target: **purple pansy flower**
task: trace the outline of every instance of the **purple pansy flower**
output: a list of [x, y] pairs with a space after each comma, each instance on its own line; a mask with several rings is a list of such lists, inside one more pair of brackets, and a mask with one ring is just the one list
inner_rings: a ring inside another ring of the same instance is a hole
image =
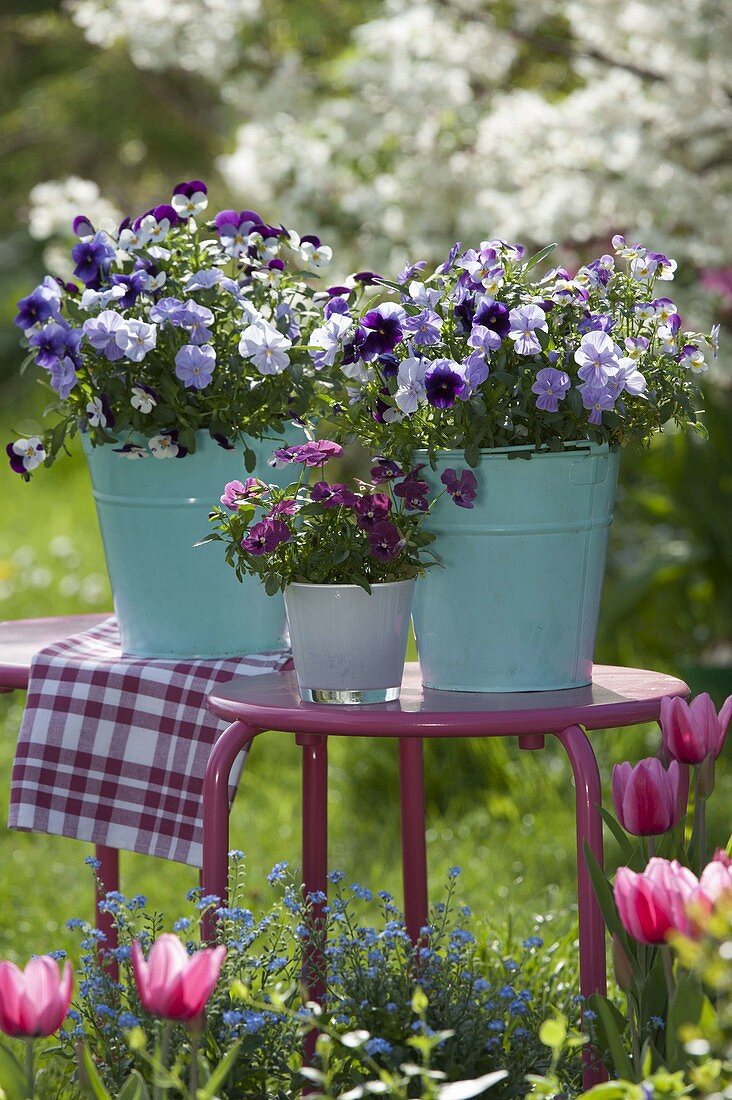
[[168, 323], [177, 324], [177, 318], [181, 310], [185, 308], [185, 303], [174, 297], [164, 297], [154, 304], [150, 311], [151, 320], [162, 325]]
[[291, 537], [291, 530], [283, 520], [266, 518], [253, 525], [246, 537], [241, 542], [241, 546], [244, 551], [254, 556], [260, 556], [273, 550], [280, 544], [288, 541]]
[[208, 344], [201, 346], [186, 343], [177, 353], [175, 359], [175, 374], [184, 384], [188, 388], [200, 390], [204, 388], [211, 382], [216, 362], [215, 348]]
[[449, 359], [438, 359], [432, 363], [425, 373], [424, 378], [425, 390], [429, 404], [440, 409], [451, 408], [454, 404], [456, 399], [462, 396], [465, 390], [465, 380], [457, 363]]
[[332, 366], [337, 355], [342, 349], [345, 338], [352, 326], [351, 318], [338, 312], [329, 316], [326, 324], [313, 330], [309, 342], [310, 349], [309, 353], [313, 359], [315, 368], [319, 370], [326, 366]]
[[350, 306], [345, 296], [334, 295], [330, 297], [323, 307], [323, 312], [326, 319], [328, 319], [335, 314], [347, 316], [350, 314]]
[[547, 332], [546, 313], [537, 305], [529, 304], [511, 309], [509, 315], [510, 328], [508, 335], [514, 342], [516, 352], [521, 355], [535, 355], [541, 351], [541, 345], [535, 334], [537, 330]]
[[392, 351], [403, 338], [403, 326], [406, 319], [406, 314], [403, 308], [395, 303], [387, 302], [366, 313], [362, 320], [362, 327], [367, 331], [360, 349], [361, 355], [364, 360], [369, 361], [381, 355]]
[[460, 251], [461, 246], [461, 242], [455, 242], [451, 249], [445, 262], [437, 268], [437, 272], [440, 274], [445, 274], [451, 270]]
[[487, 296], [482, 296], [476, 305], [473, 321], [475, 325], [479, 325], [494, 331], [502, 339], [508, 336], [511, 326], [508, 306]]
[[[277, 457], [286, 462], [303, 463], [307, 468], [323, 466], [331, 459], [340, 456], [343, 448], [337, 443], [327, 440], [316, 440], [291, 448], [287, 448], [274, 452]], [[288, 453], [291, 457], [283, 458]]]
[[236, 511], [240, 501], [259, 497], [265, 488], [264, 484], [256, 478], [250, 477], [243, 483], [237, 479], [227, 483], [220, 498], [221, 503], [231, 511]]
[[443, 320], [434, 310], [426, 309], [415, 316], [408, 316], [404, 322], [403, 328], [411, 334], [411, 338], [414, 344], [429, 346], [439, 342]]
[[418, 465], [402, 481], [394, 486], [394, 495], [403, 499], [405, 508], [410, 510], [427, 512], [429, 505], [429, 485], [417, 475], [424, 466]]
[[25, 331], [30, 329], [39, 324], [45, 324], [49, 319], [59, 317], [61, 307], [59, 286], [48, 276], [42, 284], [38, 286], [27, 296], [17, 302], [18, 312], [14, 319], [14, 324]]
[[17, 473], [22, 474], [28, 473], [43, 463], [46, 457], [46, 452], [41, 437], [20, 438], [6, 445], [6, 449], [12, 470]]
[[501, 346], [501, 337], [494, 329], [482, 324], [475, 324], [472, 329], [467, 342], [470, 347], [480, 351], [484, 354], [488, 354]]
[[126, 319], [114, 310], [104, 310], [97, 317], [87, 319], [83, 325], [83, 332], [92, 347], [98, 352], [102, 354], [111, 362], [124, 358], [126, 343]]
[[398, 464], [394, 461], [384, 457], [378, 456], [373, 459], [374, 464], [370, 471], [373, 482], [378, 484], [404, 476], [404, 472]]
[[397, 557], [407, 543], [395, 525], [388, 521], [382, 520], [374, 525], [367, 535], [371, 554], [378, 559], [384, 561], [389, 561]]
[[[34, 333], [29, 339], [29, 343], [36, 349], [36, 363], [43, 368], [49, 369], [63, 357], [67, 350], [67, 337], [68, 327], [65, 323], [52, 322], [39, 331]], [[81, 336], [81, 332], [79, 330], [76, 347]]]
[[147, 288], [148, 277], [146, 271], [140, 270], [129, 275], [121, 274], [114, 274], [109, 278], [110, 285], [119, 287], [124, 290], [124, 294], [116, 298], [116, 304], [123, 308], [127, 308], [135, 304], [138, 297]]
[[329, 484], [325, 482], [318, 482], [311, 487], [311, 499], [315, 502], [320, 503], [326, 509], [334, 508], [340, 506], [353, 507], [357, 501], [356, 495], [347, 485], [340, 483]]
[[537, 408], [550, 412], [554, 412], [558, 410], [559, 401], [564, 399], [571, 385], [571, 381], [568, 374], [553, 367], [546, 367], [538, 371], [536, 378], [531, 388], [533, 393], [538, 394], [536, 404]]
[[73, 219], [72, 226], [72, 233], [81, 240], [84, 240], [93, 237], [96, 231], [89, 218], [84, 215], [78, 215]]
[[74, 275], [83, 281], [87, 287], [100, 282], [102, 278], [106, 278], [115, 255], [115, 251], [105, 234], [100, 232], [95, 234], [91, 239], [81, 241], [72, 248], [71, 254], [75, 264]]
[[473, 394], [478, 387], [489, 377], [490, 372], [489, 367], [484, 357], [484, 353], [476, 350], [471, 353], [462, 364], [466, 386], [465, 392], [460, 396], [464, 399], [468, 396]]
[[461, 507], [471, 509], [477, 496], [477, 480], [472, 471], [463, 470], [459, 476], [454, 469], [448, 468], [442, 474], [440, 480], [445, 485], [447, 493], [451, 497], [455, 504]]
[[423, 271], [426, 266], [426, 260], [422, 260], [411, 263], [407, 263], [400, 273], [396, 276], [396, 282], [402, 285], [404, 285], [414, 278], [419, 272]]
[[387, 518], [392, 506], [390, 498], [385, 493], [364, 493], [356, 500], [355, 507], [358, 526], [363, 529], [370, 530], [378, 523]]

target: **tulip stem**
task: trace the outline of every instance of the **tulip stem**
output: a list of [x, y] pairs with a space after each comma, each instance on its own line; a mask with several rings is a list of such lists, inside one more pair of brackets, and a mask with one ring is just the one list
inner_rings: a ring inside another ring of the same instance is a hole
[[675, 992], [675, 983], [673, 973], [673, 961], [670, 946], [664, 945], [661, 950], [668, 1000], [670, 1004]]
[[167, 1070], [167, 1066], [171, 1037], [173, 1028], [173, 1024], [166, 1020], [162, 1024], [159, 1054], [159, 1062], [157, 1068], [160, 1072], [154, 1081], [153, 1100], [163, 1100], [163, 1085], [159, 1078], [162, 1076], [162, 1072]]
[[189, 1071], [189, 1082], [190, 1096], [191, 1100], [196, 1100], [198, 1089], [198, 1039], [197, 1035], [192, 1033], [190, 1037], [191, 1051]]
[[26, 1040], [25, 1063], [25, 1069], [31, 1098], [35, 1098], [34, 1065], [34, 1040], [30, 1038]]
[[652, 858], [655, 854], [655, 836], [647, 836], [647, 845], [648, 859]]
[[696, 765], [694, 769], [694, 817], [691, 840], [689, 845], [692, 868], [699, 874], [705, 863], [706, 855], [706, 801], [701, 790], [701, 765]]

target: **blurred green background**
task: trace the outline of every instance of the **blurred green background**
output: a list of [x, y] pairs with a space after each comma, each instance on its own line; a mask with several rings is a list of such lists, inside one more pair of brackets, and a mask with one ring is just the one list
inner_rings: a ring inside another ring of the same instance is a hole
[[[721, 701], [732, 689], [732, 395], [726, 322], [732, 313], [732, 257], [728, 254], [730, 102], [717, 62], [731, 31], [728, 6], [680, 4], [657, 28], [658, 5], [619, 1], [612, 29], [605, 26], [598, 0], [583, 5], [583, 23], [570, 2], [513, 3], [350, 0], [159, 0], [84, 0], [59, 5], [39, 0], [0, 5], [0, 435], [39, 427], [46, 397], [32, 368], [21, 378], [14, 303], [49, 271], [68, 273], [69, 227], [79, 211], [101, 224], [165, 199], [179, 178], [207, 179], [214, 207], [259, 205], [266, 217], [321, 235], [340, 249], [332, 281], [352, 270], [402, 263], [410, 252], [435, 260], [453, 240], [514, 235], [530, 246], [554, 238], [567, 264], [591, 257], [619, 230], [680, 258], [680, 276], [669, 286], [689, 328], [707, 329], [712, 317], [723, 322], [722, 351], [703, 382], [708, 441], [667, 433], [646, 452], [624, 455], [597, 659], [671, 671]], [[512, 742], [428, 746], [429, 848], [433, 881], [455, 862], [464, 866], [463, 891], [475, 908], [531, 926], [536, 915], [565, 924], [572, 919], [574, 843], [566, 761], [555, 747], [521, 757]], [[0, 618], [106, 610], [111, 602], [85, 465], [78, 452], [26, 484], [6, 468], [0, 476]], [[90, 897], [80, 862], [88, 847], [65, 839], [1, 832], [0, 954], [18, 957], [69, 944], [62, 923], [73, 914], [90, 915]], [[378, 888], [399, 889], [398, 797], [394, 745], [332, 746], [332, 864]], [[254, 902], [274, 861], [298, 858], [299, 770], [291, 737], [262, 737], [247, 767], [233, 819], [233, 840], [249, 857]], [[188, 869], [133, 856], [123, 859], [125, 884], [172, 914], [195, 875]], [[656, 752], [658, 733], [650, 728], [595, 736], [602, 766]], [[24, 699], [18, 695], [0, 697], [3, 807]], [[732, 751], [728, 745], [720, 771], [713, 832], [719, 844], [729, 836]], [[664, 123], [672, 116], [678, 128], [694, 118], [693, 141]], [[606, 152], [591, 147], [601, 124]], [[704, 120], [694, 113], [697, 95], [704, 97]]]

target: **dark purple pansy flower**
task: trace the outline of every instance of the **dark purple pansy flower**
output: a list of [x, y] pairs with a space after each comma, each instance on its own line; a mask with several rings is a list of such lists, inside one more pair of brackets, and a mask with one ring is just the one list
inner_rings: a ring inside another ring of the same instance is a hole
[[291, 532], [287, 524], [278, 519], [265, 519], [253, 525], [248, 534], [241, 542], [241, 546], [244, 551], [254, 556], [260, 556], [273, 550], [282, 543], [288, 541], [291, 537]]
[[394, 348], [403, 338], [403, 331], [402, 326], [406, 316], [404, 309], [395, 303], [387, 302], [366, 313], [361, 322], [366, 334], [360, 349], [361, 355], [366, 362], [385, 354], [392, 352]]
[[333, 296], [324, 304], [323, 312], [326, 319], [331, 317], [334, 314], [348, 315], [350, 312], [350, 307], [345, 297], [339, 296]]
[[339, 285], [327, 287], [326, 292], [330, 298], [337, 297], [348, 297], [352, 291], [350, 287]]
[[395, 525], [388, 521], [383, 520], [374, 525], [368, 535], [368, 540], [371, 554], [378, 559], [384, 561], [394, 560], [406, 545], [406, 541], [401, 535]]
[[387, 518], [392, 506], [390, 498], [385, 493], [376, 493], [372, 494], [364, 493], [356, 499], [355, 508], [358, 526], [365, 530], [371, 530], [378, 523]]
[[211, 433], [212, 437], [219, 447], [227, 451], [231, 451], [236, 449], [235, 445], [222, 433]]
[[187, 197], [191, 197], [195, 194], [200, 193], [207, 194], [207, 186], [202, 180], [191, 180], [177, 184], [173, 189], [173, 195], [179, 194]]
[[440, 479], [455, 504], [461, 507], [471, 509], [477, 495], [477, 481], [475, 475], [470, 470], [463, 470], [459, 476], [454, 469], [450, 468], [443, 472]]
[[324, 508], [328, 509], [340, 506], [353, 507], [357, 501], [357, 497], [348, 486], [342, 483], [329, 484], [325, 482], [318, 482], [311, 488], [311, 500], [322, 504]]
[[382, 375], [386, 379], [396, 377], [398, 373], [399, 362], [396, 356], [390, 353], [378, 357], [377, 363]]
[[303, 244], [303, 243], [312, 244], [316, 249], [321, 247], [321, 241], [319, 237], [315, 235], [311, 234], [309, 235], [305, 235], [300, 238], [300, 243]]
[[423, 466], [419, 465], [409, 473], [405, 479], [394, 486], [394, 495], [403, 499], [405, 508], [409, 510], [426, 512], [429, 508], [429, 485], [424, 480], [420, 479], [418, 475]]
[[167, 203], [155, 206], [151, 212], [158, 223], [164, 220], [169, 221], [170, 225], [174, 226], [181, 222], [180, 216], [172, 205]]
[[382, 276], [377, 273], [370, 271], [361, 271], [353, 275], [354, 280], [363, 284], [364, 285], [374, 284], [379, 282], [382, 280]]
[[478, 324], [493, 330], [503, 339], [507, 337], [510, 329], [509, 308], [503, 303], [486, 297], [479, 302], [476, 309], [474, 321]]
[[461, 374], [454, 368], [458, 365], [447, 359], [435, 360], [431, 367], [425, 372], [424, 383], [428, 402], [435, 408], [451, 408], [463, 393], [465, 389], [465, 381]]
[[373, 481], [378, 484], [404, 476], [404, 472], [400, 466], [394, 461], [384, 457], [379, 456], [374, 458], [374, 467], [373, 465], [370, 472]]
[[610, 316], [603, 314], [590, 314], [578, 322], [578, 332], [583, 335], [591, 331], [611, 332], [615, 324], [614, 320]]
[[72, 257], [75, 263], [74, 275], [82, 280], [86, 286], [93, 287], [106, 277], [116, 252], [103, 233], [97, 233], [92, 238], [81, 241], [72, 248]]
[[109, 281], [111, 285], [121, 286], [125, 288], [126, 292], [123, 297], [116, 299], [114, 303], [117, 308], [126, 308], [134, 305], [138, 297], [144, 290], [147, 282], [146, 274], [140, 270], [129, 275], [121, 274], [115, 274], [111, 276]]
[[95, 236], [95, 230], [89, 219], [83, 215], [79, 215], [73, 219], [72, 228], [74, 235], [81, 239], [89, 238]]

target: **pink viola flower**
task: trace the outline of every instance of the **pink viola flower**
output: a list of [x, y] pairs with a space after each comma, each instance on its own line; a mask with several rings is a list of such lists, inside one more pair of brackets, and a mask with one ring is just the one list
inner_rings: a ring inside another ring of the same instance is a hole
[[654, 857], [649, 862], [644, 872], [638, 874], [627, 867], [618, 868], [614, 886], [614, 896], [620, 918], [627, 932], [637, 941], [650, 945], [658, 945], [666, 942], [669, 932], [677, 930], [687, 935], [692, 926], [685, 910], [699, 885], [699, 881], [695, 875], [677, 862]]
[[0, 961], [0, 1029], [8, 1036], [14, 1038], [26, 1038], [47, 1037], [60, 1029], [67, 1015], [71, 1000], [73, 984], [73, 975], [70, 963], [66, 962], [60, 975], [57, 962], [49, 955], [31, 958], [22, 972], [13, 962]]
[[203, 948], [190, 957], [177, 935], [165, 933], [156, 940], [146, 961], [137, 940], [132, 944], [132, 964], [136, 984], [142, 1006], [147, 1013], [173, 1021], [190, 1021], [199, 1016], [206, 1006], [217, 983], [226, 953], [226, 947]]
[[662, 699], [660, 720], [664, 745], [670, 756], [681, 763], [694, 765], [702, 763], [710, 753], [715, 759], [720, 755], [732, 715], [732, 696], [728, 697], [718, 714], [709, 693], [701, 693], [689, 704], [682, 698], [666, 698]]
[[625, 831], [637, 836], [654, 836], [662, 834], [679, 823], [682, 808], [680, 767], [674, 759], [666, 770], [659, 759], [652, 757], [640, 761], [635, 767], [628, 762], [614, 766], [612, 773], [612, 793], [617, 818]]

